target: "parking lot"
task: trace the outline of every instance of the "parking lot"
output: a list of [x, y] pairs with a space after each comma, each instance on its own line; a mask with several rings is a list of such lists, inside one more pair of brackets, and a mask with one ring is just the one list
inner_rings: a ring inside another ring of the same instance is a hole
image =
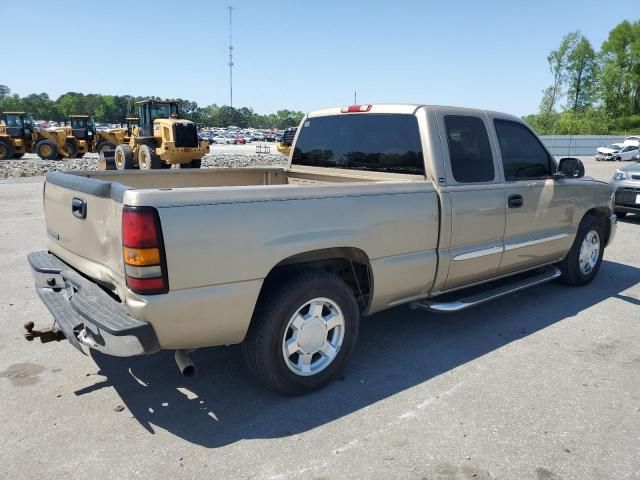
[[[46, 248], [42, 204], [42, 177], [27, 182], [0, 181], [0, 269], [5, 277], [0, 300], [0, 401], [3, 421], [0, 427], [0, 477], [11, 479], [41, 478], [199, 478], [338, 479], [342, 478], [451, 480], [466, 479], [640, 479], [640, 253], [640, 216], [630, 216], [619, 222], [617, 237], [606, 253], [599, 276], [589, 286], [576, 289], [552, 282], [449, 317], [399, 307], [363, 320], [355, 354], [340, 380], [309, 396], [286, 398], [257, 387], [245, 370], [239, 347], [203, 349], [193, 353], [200, 373], [190, 380], [179, 375], [171, 351], [133, 359], [116, 359], [97, 354], [83, 356], [66, 343], [27, 343], [22, 337], [22, 323], [31, 320], [44, 327], [51, 317], [34, 292], [26, 257], [27, 252]], [[584, 158], [587, 174], [607, 181], [620, 163], [601, 163]], [[234, 151], [255, 146], [215, 145], [212, 149]]]

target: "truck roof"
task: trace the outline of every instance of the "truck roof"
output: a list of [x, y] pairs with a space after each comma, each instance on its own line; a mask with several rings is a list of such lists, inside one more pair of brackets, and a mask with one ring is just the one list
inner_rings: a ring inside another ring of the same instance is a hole
[[69, 115], [69, 118], [89, 118], [89, 115], [81, 114], [78, 114], [74, 115]]
[[364, 114], [368, 113], [389, 114], [414, 114], [418, 108], [423, 108], [437, 110], [455, 110], [461, 113], [475, 114], [486, 113], [496, 114], [521, 121], [521, 119], [512, 115], [502, 113], [490, 110], [461, 107], [439, 105], [427, 104], [400, 104], [390, 103], [386, 104], [372, 104], [350, 105], [329, 108], [310, 112], [307, 117], [310, 118], [319, 117], [349, 113], [355, 113]]
[[14, 115], [24, 115], [27, 113], [25, 112], [2, 112], [3, 115], [11, 114]]

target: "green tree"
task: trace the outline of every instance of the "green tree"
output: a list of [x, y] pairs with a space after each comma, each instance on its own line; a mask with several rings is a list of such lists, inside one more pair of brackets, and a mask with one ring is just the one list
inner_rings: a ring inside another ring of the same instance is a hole
[[558, 49], [552, 51], [547, 57], [549, 68], [553, 76], [553, 83], [549, 92], [549, 100], [547, 104], [548, 111], [552, 111], [558, 102], [562, 95], [562, 89], [566, 76], [566, 72], [569, 59], [569, 54], [576, 42], [579, 32], [571, 32], [563, 37]]
[[6, 98], [10, 96], [11, 92], [10, 88], [4, 85], [0, 85], [0, 101], [2, 101]]
[[596, 89], [598, 68], [596, 54], [589, 40], [579, 33], [579, 38], [572, 46], [567, 56], [566, 74], [568, 107], [575, 111], [577, 111], [593, 105]]
[[[608, 69], [609, 80], [603, 87], [605, 96], [615, 96], [620, 95], [625, 98], [631, 113], [640, 113], [640, 21], [630, 22], [625, 20], [610, 31], [608, 38], [602, 45], [601, 50], [604, 66], [603, 70]], [[614, 85], [611, 81], [613, 76], [613, 68], [620, 71], [615, 75], [618, 84]], [[616, 110], [625, 110], [623, 106], [618, 106]], [[614, 93], [608, 90], [613, 89]]]

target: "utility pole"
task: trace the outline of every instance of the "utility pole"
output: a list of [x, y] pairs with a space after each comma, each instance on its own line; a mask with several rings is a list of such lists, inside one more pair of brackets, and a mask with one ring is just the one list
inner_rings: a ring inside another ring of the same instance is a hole
[[354, 105], [357, 105], [357, 92], [358, 91], [354, 90]]
[[232, 72], [234, 63], [233, 62], [233, 48], [232, 25], [232, 13], [233, 7], [229, 6], [228, 8], [229, 12], [229, 61], [228, 66], [229, 64], [230, 94], [230, 106], [233, 107], [233, 76]]

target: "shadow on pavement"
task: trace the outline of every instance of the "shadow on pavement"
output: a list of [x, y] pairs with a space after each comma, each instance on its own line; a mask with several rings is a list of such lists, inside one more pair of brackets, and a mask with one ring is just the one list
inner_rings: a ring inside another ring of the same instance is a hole
[[458, 314], [436, 315], [400, 307], [363, 319], [355, 352], [342, 377], [321, 391], [302, 397], [284, 397], [259, 387], [245, 369], [239, 346], [203, 349], [192, 354], [200, 372], [192, 379], [183, 378], [178, 372], [171, 352], [129, 359], [112, 358], [94, 352], [93, 357], [106, 380], [75, 392], [80, 396], [104, 387], [115, 387], [123, 402], [143, 427], [153, 434], [155, 427], [160, 427], [192, 443], [213, 448], [252, 438], [276, 438], [306, 431], [337, 419], [433, 378], [512, 342], [574, 315], [611, 297], [637, 304], [637, 300], [620, 294], [640, 281], [640, 269], [604, 260], [600, 273], [591, 285], [583, 288], [574, 288], [555, 283], [539, 286]]

